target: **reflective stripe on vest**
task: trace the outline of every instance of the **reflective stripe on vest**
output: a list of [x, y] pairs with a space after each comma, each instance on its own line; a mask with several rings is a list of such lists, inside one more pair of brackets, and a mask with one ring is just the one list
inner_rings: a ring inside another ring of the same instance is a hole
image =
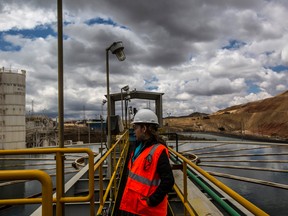
[[154, 145], [151, 150], [150, 149], [149, 155], [153, 156], [154, 153], [157, 148], [160, 144], [154, 144]]
[[160, 179], [156, 179], [150, 180], [149, 179], [136, 174], [130, 171], [129, 172], [129, 177], [134, 180], [146, 185], [151, 186], [157, 186], [159, 185], [161, 181]]

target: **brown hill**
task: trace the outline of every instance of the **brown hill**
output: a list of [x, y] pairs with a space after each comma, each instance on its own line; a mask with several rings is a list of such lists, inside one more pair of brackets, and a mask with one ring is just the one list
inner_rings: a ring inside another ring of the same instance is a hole
[[250, 135], [262, 137], [281, 139], [288, 140], [288, 91], [271, 98], [230, 107], [229, 107], [207, 116], [172, 118], [168, 118], [164, 119], [164, 125], [169, 128], [170, 131], [193, 131], [216, 132], [238, 135]]

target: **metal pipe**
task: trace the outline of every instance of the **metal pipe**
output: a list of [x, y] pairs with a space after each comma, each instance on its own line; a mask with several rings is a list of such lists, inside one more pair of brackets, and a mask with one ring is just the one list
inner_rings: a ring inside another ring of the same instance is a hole
[[57, 5], [58, 29], [58, 122], [59, 120], [58, 127], [58, 128], [59, 147], [64, 147], [63, 136], [64, 138], [64, 119], [63, 90], [63, 26], [62, 21], [63, 23], [62, 12], [62, 0], [57, 0], [58, 6]]
[[[59, 146], [60, 148], [64, 148], [64, 113], [63, 84], [63, 29], [62, 0], [57, 0], [57, 19], [58, 41], [58, 117], [59, 121], [58, 126], [58, 132]], [[62, 193], [59, 196], [63, 197], [64, 193], [64, 162], [63, 164], [64, 159], [63, 154], [59, 157], [61, 157], [62, 162], [60, 163], [61, 167], [59, 167], [59, 173], [61, 180], [60, 179], [61, 185], [57, 185], [57, 192], [58, 190]], [[65, 211], [64, 204], [62, 203], [58, 203], [57, 208], [58, 215], [65, 215]]]
[[[126, 57], [123, 51], [124, 48], [122, 42], [120, 41], [112, 43], [107, 49], [106, 47], [106, 71], [107, 89], [107, 113], [108, 117], [107, 121], [108, 125], [108, 139], [107, 144], [108, 142], [108, 148], [111, 148], [111, 139], [112, 141], [111, 134], [111, 102], [109, 86], [109, 51], [110, 49], [112, 53], [116, 55], [119, 61], [124, 61]], [[108, 171], [109, 173], [109, 168]], [[110, 173], [111, 175], [111, 170]]]
[[110, 47], [106, 49], [106, 77], [107, 95], [107, 130], [108, 128], [107, 142], [108, 148], [111, 148], [111, 107], [110, 92], [109, 75], [109, 53]]
[[[107, 121], [106, 121], [108, 125], [107, 130], [108, 128], [107, 141], [107, 145], [108, 149], [111, 149], [111, 142], [112, 138], [111, 133], [111, 103], [110, 92], [109, 75], [109, 51], [112, 45], [110, 47], [106, 49], [106, 69], [107, 93]], [[107, 169], [107, 173], [108, 177], [111, 177], [112, 169], [111, 167], [112, 163], [112, 159], [110, 154], [107, 159], [108, 160], [108, 164], [110, 164]]]
[[122, 116], [120, 117], [122, 117], [121, 121], [123, 122], [123, 91], [122, 93], [123, 88], [121, 88], [121, 112]]

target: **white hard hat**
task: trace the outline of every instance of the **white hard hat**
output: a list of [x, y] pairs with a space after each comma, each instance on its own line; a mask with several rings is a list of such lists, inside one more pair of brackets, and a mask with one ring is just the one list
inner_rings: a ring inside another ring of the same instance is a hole
[[142, 123], [146, 123], [159, 125], [158, 118], [156, 114], [152, 111], [148, 109], [142, 109], [140, 110], [135, 114], [132, 124]]

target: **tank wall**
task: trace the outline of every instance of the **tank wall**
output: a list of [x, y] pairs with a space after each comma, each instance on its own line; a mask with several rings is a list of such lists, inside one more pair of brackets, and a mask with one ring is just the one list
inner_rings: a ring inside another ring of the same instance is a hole
[[11, 71], [5, 71], [0, 69], [0, 149], [9, 149], [26, 148], [25, 141], [26, 136], [25, 115], [25, 102], [26, 86], [25, 88], [26, 72], [24, 71], [17, 72]]

